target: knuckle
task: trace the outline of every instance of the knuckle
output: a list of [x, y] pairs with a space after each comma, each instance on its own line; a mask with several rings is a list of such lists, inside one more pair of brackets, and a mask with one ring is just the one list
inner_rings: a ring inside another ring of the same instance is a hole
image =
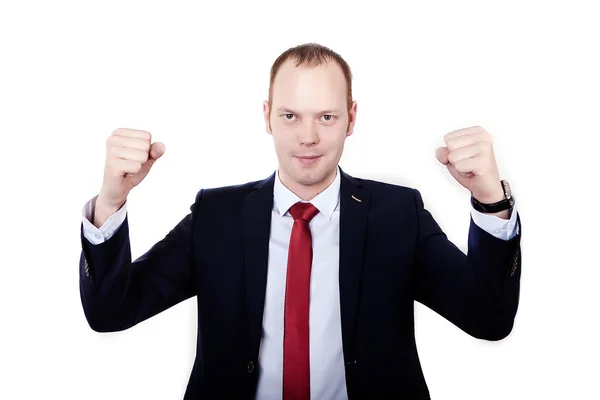
[[150, 140], [143, 140], [140, 145], [141, 145], [143, 151], [147, 153], [150, 151], [151, 145]]
[[488, 142], [481, 142], [479, 145], [479, 149], [481, 153], [489, 153], [491, 150], [491, 144]]
[[143, 140], [133, 137], [127, 137], [129, 138], [124, 138], [122, 142], [124, 147], [126, 147], [129, 149], [137, 149], [139, 145], [139, 143], [143, 142]]
[[143, 155], [138, 150], [133, 148], [128, 148], [125, 154], [125, 158], [129, 161], [134, 162], [141, 162], [142, 160]]
[[106, 156], [108, 159], [113, 158], [114, 158], [115, 154], [115, 147], [107, 143], [106, 150]]
[[129, 137], [130, 138], [135, 138], [143, 140], [151, 140], [151, 135], [149, 132], [141, 130], [136, 129], [122, 128], [116, 128], [112, 133], [112, 135]]
[[152, 136], [149, 132], [141, 130], [137, 130], [138, 134], [139, 134], [140, 138], [141, 139], [145, 141], [150, 141], [152, 137]]
[[455, 164], [456, 160], [456, 154], [454, 153], [449, 153], [447, 157], [449, 162], [452, 164]]

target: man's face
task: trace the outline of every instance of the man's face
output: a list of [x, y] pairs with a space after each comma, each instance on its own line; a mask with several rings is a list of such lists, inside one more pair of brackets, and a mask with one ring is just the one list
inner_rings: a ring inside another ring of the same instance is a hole
[[272, 88], [272, 103], [264, 102], [264, 116], [268, 133], [272, 135], [279, 163], [280, 175], [283, 183], [288, 187], [305, 188], [314, 186], [322, 190], [324, 185], [328, 185], [335, 175], [335, 170], [341, 157], [346, 137], [351, 135], [356, 115], [356, 102], [353, 103], [349, 114], [346, 93], [346, 82], [341, 68], [333, 61], [314, 67], [301, 66], [296, 67], [291, 59], [282, 65], [275, 78]]

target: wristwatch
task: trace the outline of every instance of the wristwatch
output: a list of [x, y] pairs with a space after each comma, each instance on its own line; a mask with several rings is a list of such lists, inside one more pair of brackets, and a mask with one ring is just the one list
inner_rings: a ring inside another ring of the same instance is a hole
[[505, 198], [502, 200], [495, 203], [489, 204], [485, 204], [478, 201], [471, 194], [471, 203], [474, 209], [480, 212], [487, 213], [497, 213], [509, 209], [513, 208], [515, 202], [513, 197], [511, 191], [509, 184], [506, 180], [501, 180], [501, 182], [504, 193]]

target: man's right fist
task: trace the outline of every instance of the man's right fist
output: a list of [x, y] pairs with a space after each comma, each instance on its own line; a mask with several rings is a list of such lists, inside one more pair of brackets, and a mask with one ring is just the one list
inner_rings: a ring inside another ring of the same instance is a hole
[[[120, 208], [125, 202], [130, 191], [145, 178], [155, 161], [163, 155], [166, 149], [165, 145], [159, 142], [151, 143], [151, 133], [140, 130], [118, 128], [108, 138], [106, 142], [106, 160], [102, 187], [97, 199], [94, 225], [103, 224], [106, 219]], [[105, 216], [107, 218], [96, 218]]]

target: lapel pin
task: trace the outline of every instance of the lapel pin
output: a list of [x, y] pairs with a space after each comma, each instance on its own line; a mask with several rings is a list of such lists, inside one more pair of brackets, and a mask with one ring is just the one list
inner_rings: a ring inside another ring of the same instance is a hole
[[363, 201], [357, 198], [353, 195], [351, 195], [352, 198], [358, 202], [362, 202]]

